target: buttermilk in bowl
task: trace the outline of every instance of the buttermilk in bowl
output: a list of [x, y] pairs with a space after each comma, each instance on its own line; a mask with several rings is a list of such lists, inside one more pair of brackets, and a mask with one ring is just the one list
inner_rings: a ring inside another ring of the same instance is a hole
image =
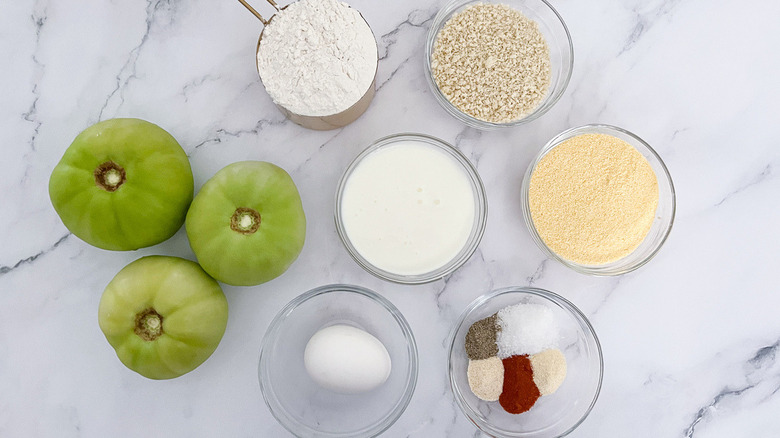
[[353, 257], [370, 272], [382, 278], [403, 283], [422, 283], [440, 278], [455, 270], [466, 261], [476, 247], [483, 232], [486, 213], [484, 190], [475, 170], [464, 156], [451, 146], [435, 138], [417, 135], [399, 135], [380, 140], [361, 154], [350, 166], [342, 179], [337, 202], [337, 223], [341, 237]]

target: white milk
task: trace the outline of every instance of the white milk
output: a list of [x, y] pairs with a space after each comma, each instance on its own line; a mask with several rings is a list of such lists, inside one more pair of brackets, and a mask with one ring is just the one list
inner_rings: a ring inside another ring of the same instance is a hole
[[341, 211], [346, 234], [358, 253], [377, 268], [400, 275], [414, 275], [427, 273], [442, 267], [454, 258], [466, 244], [471, 232], [475, 216], [475, 201], [469, 176], [460, 163], [446, 152], [433, 145], [413, 140], [404, 140], [379, 148], [362, 159], [347, 180], [343, 192]]

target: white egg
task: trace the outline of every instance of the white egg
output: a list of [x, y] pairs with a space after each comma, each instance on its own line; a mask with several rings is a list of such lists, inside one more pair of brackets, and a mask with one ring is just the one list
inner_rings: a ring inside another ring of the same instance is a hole
[[386, 348], [377, 338], [362, 330], [348, 325], [338, 324], [321, 329], [312, 336], [305, 347], [304, 362], [307, 372], [316, 383], [323, 387], [338, 393], [353, 394], [369, 391], [383, 384], [391, 373], [391, 360]]

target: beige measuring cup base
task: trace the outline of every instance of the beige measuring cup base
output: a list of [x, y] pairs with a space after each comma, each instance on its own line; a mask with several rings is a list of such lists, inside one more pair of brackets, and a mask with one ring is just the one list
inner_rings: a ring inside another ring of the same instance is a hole
[[375, 94], [375, 89], [376, 79], [375, 77], [368, 89], [361, 99], [347, 109], [337, 114], [316, 117], [296, 114], [277, 104], [277, 108], [290, 120], [299, 125], [312, 130], [329, 130], [341, 128], [351, 123], [360, 117], [368, 108]]

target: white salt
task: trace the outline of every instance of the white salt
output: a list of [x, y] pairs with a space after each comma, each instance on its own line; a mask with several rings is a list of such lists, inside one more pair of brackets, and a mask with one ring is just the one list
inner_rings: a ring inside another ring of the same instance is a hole
[[497, 335], [498, 357], [503, 359], [515, 355], [531, 355], [557, 346], [559, 331], [552, 310], [543, 305], [522, 303], [503, 308], [497, 314], [497, 322], [499, 329]]

